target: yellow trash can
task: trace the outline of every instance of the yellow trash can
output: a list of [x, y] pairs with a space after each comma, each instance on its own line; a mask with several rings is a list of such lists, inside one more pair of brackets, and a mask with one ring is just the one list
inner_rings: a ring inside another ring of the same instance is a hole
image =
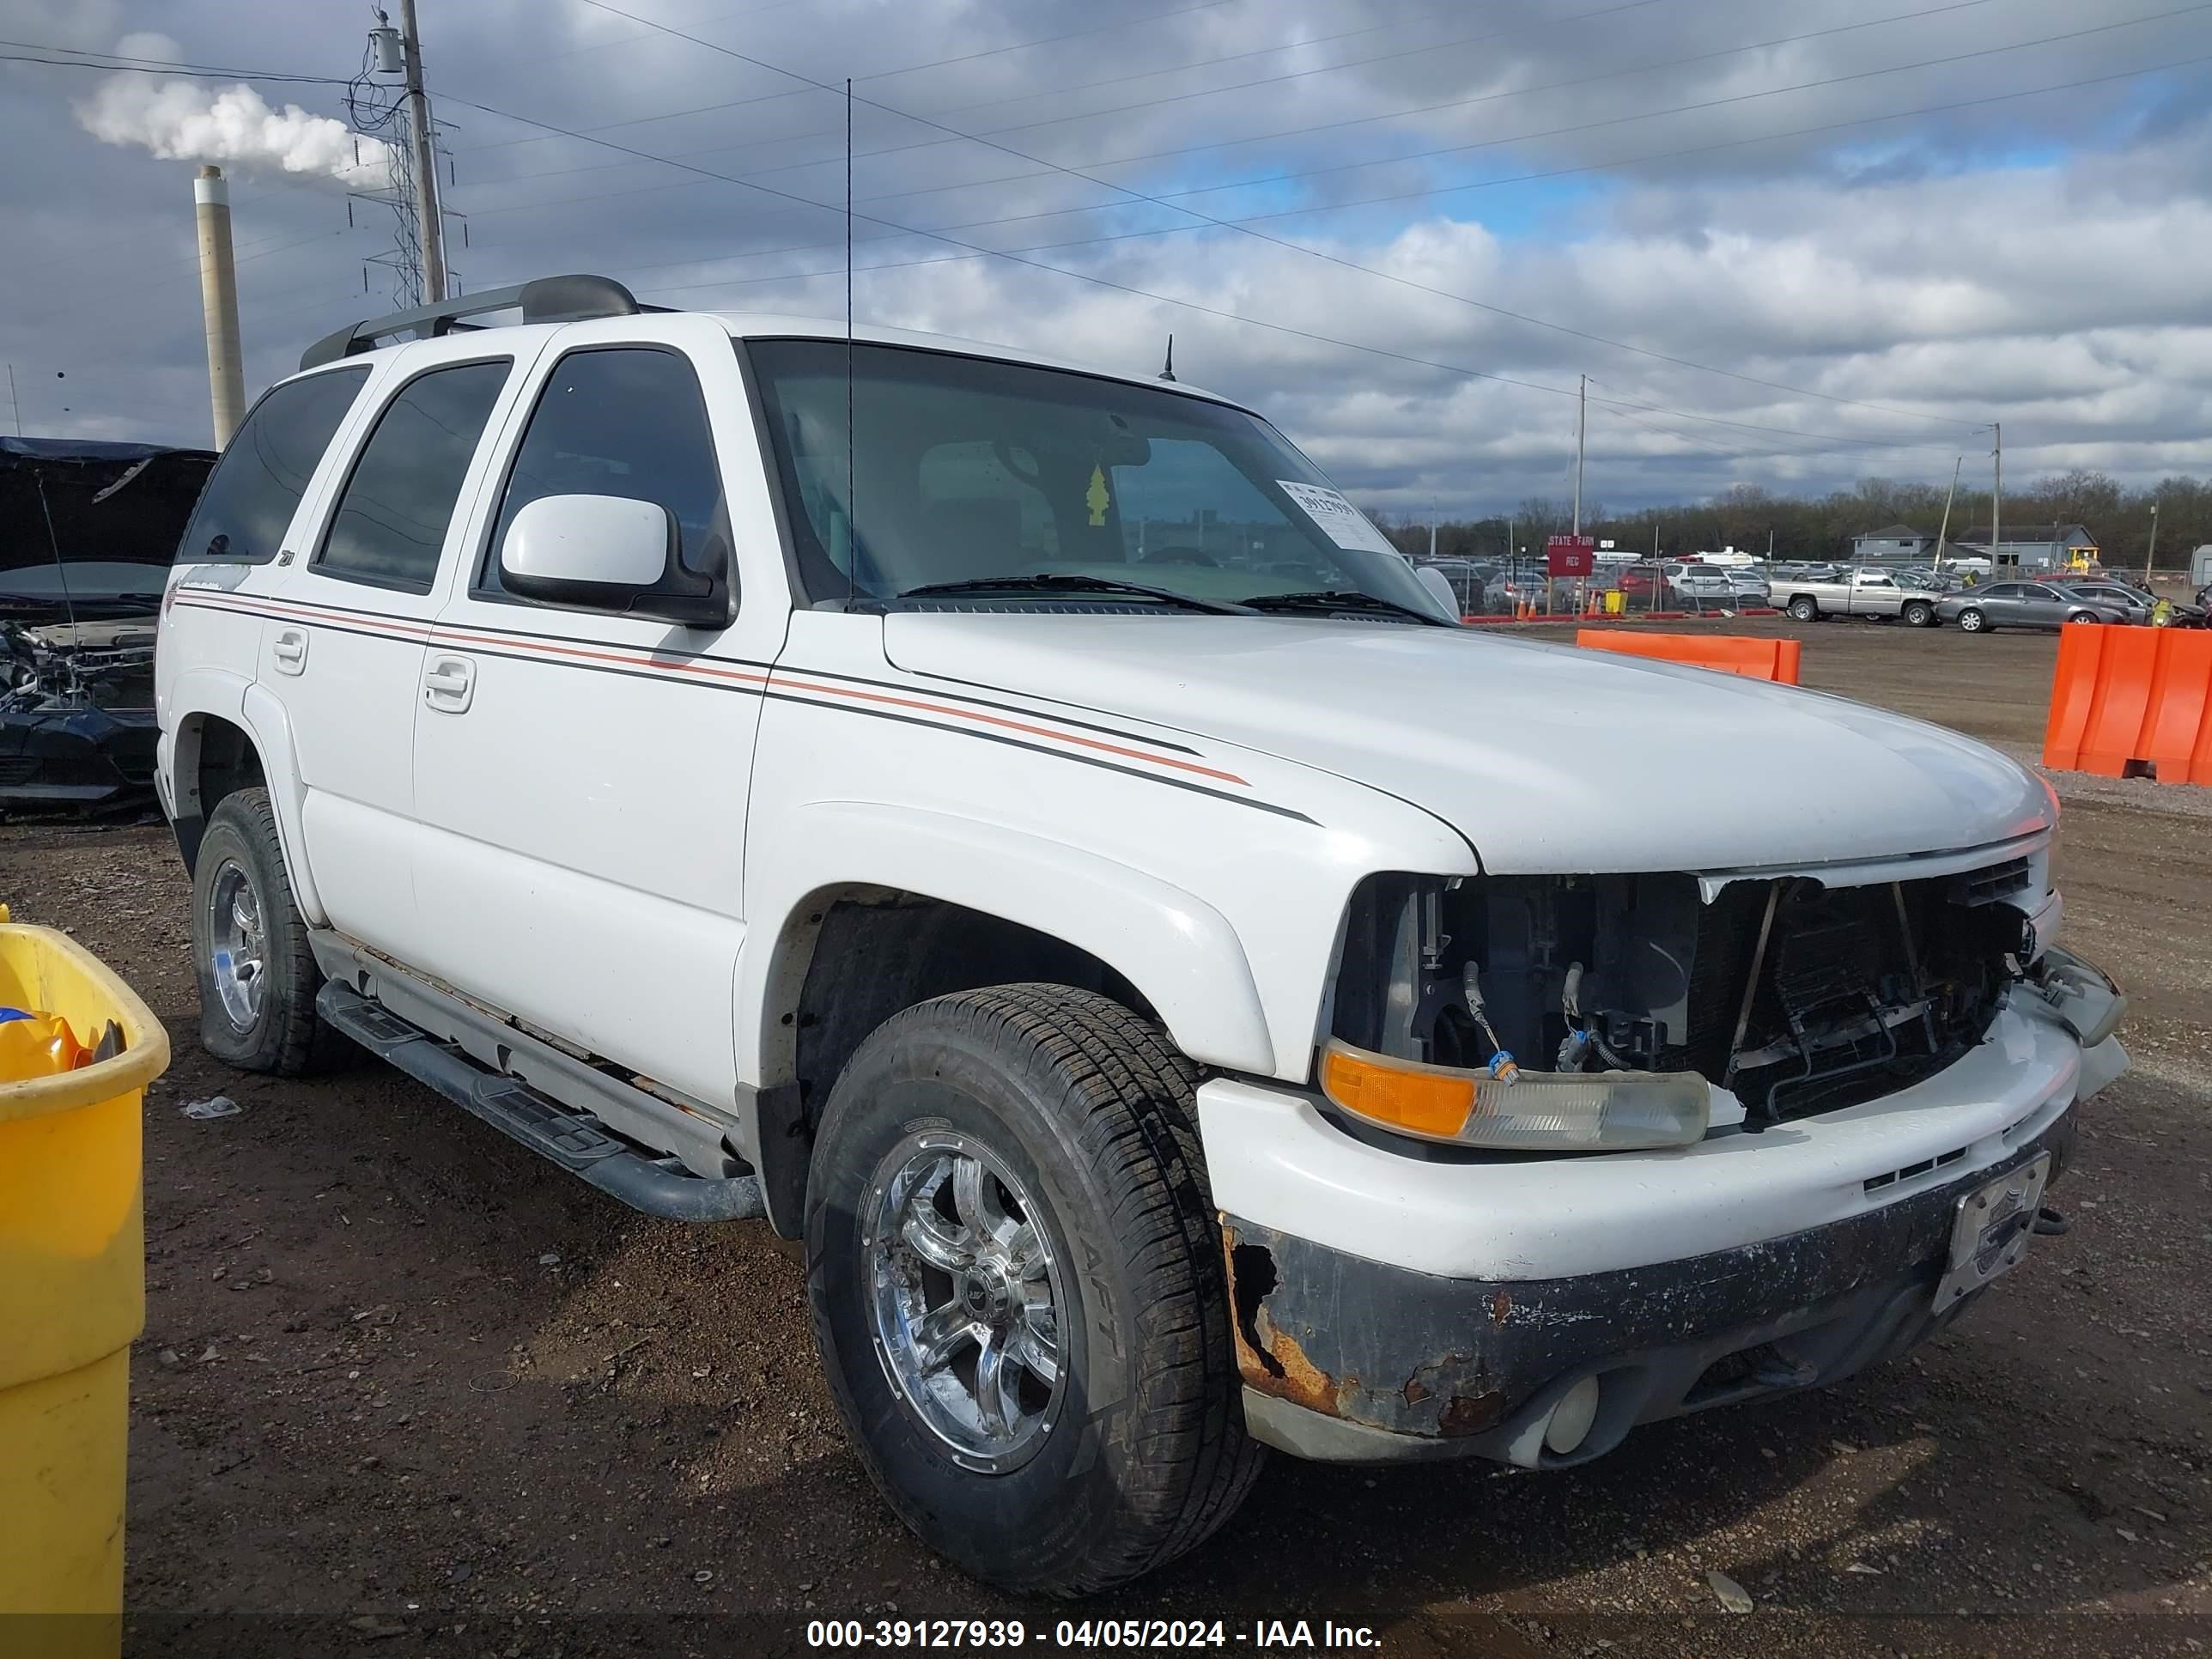
[[88, 1046], [114, 1021], [125, 1042], [120, 1054], [69, 1073], [0, 1085], [0, 1625], [13, 1651], [43, 1656], [113, 1654], [120, 1648], [130, 1346], [144, 1324], [141, 1109], [144, 1088], [169, 1062], [167, 1034], [136, 994], [104, 964], [64, 934], [44, 927], [9, 925], [0, 906], [0, 1004], [62, 1015]]
[[1607, 591], [1604, 597], [1604, 609], [1607, 615], [1620, 615], [1625, 613], [1626, 605], [1626, 597], [1623, 591], [1616, 588]]

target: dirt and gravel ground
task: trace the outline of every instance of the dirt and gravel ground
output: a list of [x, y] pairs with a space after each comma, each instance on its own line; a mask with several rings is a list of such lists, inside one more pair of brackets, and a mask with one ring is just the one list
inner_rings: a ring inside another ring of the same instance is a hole
[[[199, 1051], [185, 941], [185, 878], [165, 830], [21, 825], [0, 828], [0, 890], [20, 918], [65, 926], [131, 979], [169, 1026], [176, 1058], [146, 1112], [149, 1317], [135, 1362], [128, 1650], [273, 1657], [363, 1646], [459, 1655], [799, 1651], [806, 1617], [1024, 1616], [1043, 1639], [1069, 1613], [1223, 1618], [1231, 1650], [1254, 1650], [1262, 1620], [1370, 1626], [1392, 1653], [1879, 1655], [2212, 1651], [2212, 842], [2202, 789], [2062, 781], [2069, 937], [2130, 988], [2136, 1070], [2086, 1111], [2077, 1167], [2054, 1196], [2075, 1217], [1946, 1339], [1913, 1358], [1828, 1393], [1649, 1427], [1595, 1466], [1540, 1478], [1476, 1466], [1378, 1473], [1273, 1463], [1241, 1516], [1193, 1559], [1088, 1607], [1013, 1603], [943, 1568], [887, 1517], [840, 1437], [812, 1355], [796, 1253], [757, 1224], [695, 1231], [631, 1216], [398, 1076], [371, 1069], [304, 1084], [234, 1076]], [[2030, 753], [2040, 732], [2052, 641], [1832, 623], [1802, 629], [1808, 683], [1932, 718]], [[221, 1091], [245, 1108], [223, 1121], [189, 1121], [179, 1107]], [[1735, 1579], [1757, 1603], [1749, 1616], [1723, 1611], [1706, 1574]]]

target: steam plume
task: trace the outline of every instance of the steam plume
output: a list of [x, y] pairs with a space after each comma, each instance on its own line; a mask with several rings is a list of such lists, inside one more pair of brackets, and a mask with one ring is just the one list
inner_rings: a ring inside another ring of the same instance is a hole
[[[144, 148], [160, 159], [217, 163], [240, 173], [276, 172], [363, 191], [386, 188], [392, 181], [392, 152], [381, 141], [354, 134], [335, 118], [313, 114], [295, 104], [275, 109], [254, 88], [242, 83], [221, 88], [199, 81], [118, 73], [75, 106], [78, 121], [87, 131], [106, 143]], [[181, 58], [177, 43], [157, 34], [132, 34], [119, 42], [118, 55], [170, 61]]]

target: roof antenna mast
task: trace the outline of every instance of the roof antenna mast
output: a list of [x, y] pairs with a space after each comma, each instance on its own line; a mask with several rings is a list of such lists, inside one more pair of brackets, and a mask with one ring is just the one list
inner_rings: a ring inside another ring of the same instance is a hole
[[1173, 359], [1173, 336], [1171, 332], [1168, 335], [1164, 365], [1163, 370], [1158, 378], [1164, 382], [1176, 383], [1177, 378], [1174, 372]]
[[845, 361], [848, 477], [845, 506], [848, 585], [848, 608], [856, 600], [859, 543], [855, 510], [855, 435], [854, 385], [854, 325], [853, 247], [853, 82], [848, 76], [845, 84], [844, 134], [845, 144], [844, 254], [845, 258], [846, 346]]

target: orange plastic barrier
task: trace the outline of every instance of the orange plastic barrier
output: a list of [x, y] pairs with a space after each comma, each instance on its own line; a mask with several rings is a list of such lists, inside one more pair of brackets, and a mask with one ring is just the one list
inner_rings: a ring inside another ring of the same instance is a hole
[[1638, 631], [1577, 629], [1576, 643], [1578, 647], [1674, 661], [1745, 677], [1793, 685], [1799, 684], [1802, 644], [1796, 640]]
[[2212, 784], [2212, 631], [2142, 628], [2117, 624], [2074, 627], [2062, 630], [2043, 753], [2045, 767], [2117, 777], [2127, 775], [2132, 768], [2154, 764], [2160, 781]]

